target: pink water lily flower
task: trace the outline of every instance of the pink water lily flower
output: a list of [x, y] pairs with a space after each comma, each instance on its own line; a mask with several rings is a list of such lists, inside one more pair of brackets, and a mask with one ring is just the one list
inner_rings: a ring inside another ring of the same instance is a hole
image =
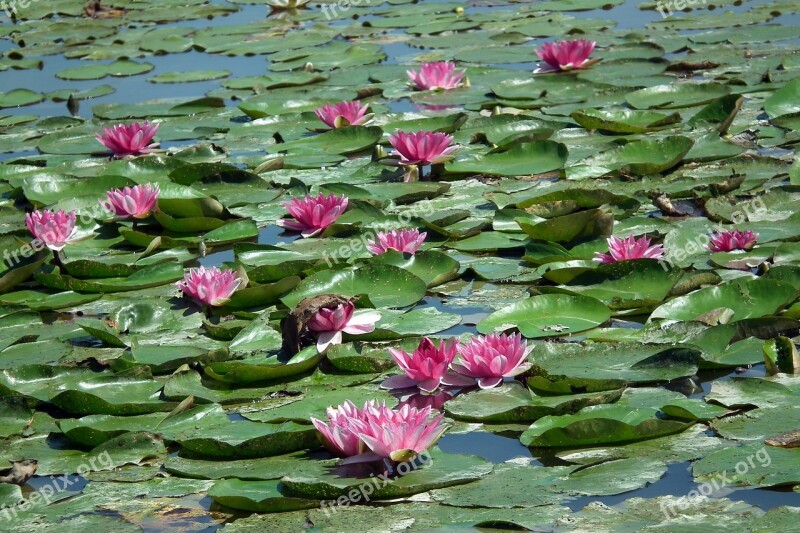
[[405, 374], [396, 375], [384, 380], [380, 387], [391, 389], [399, 389], [411, 387], [417, 387], [424, 392], [432, 393], [436, 390], [447, 376], [449, 368], [457, 353], [457, 343], [452, 339], [440, 342], [438, 346], [427, 337], [422, 340], [417, 348], [410, 354], [401, 349], [389, 348], [389, 353]]
[[725, 230], [716, 233], [710, 237], [710, 243], [708, 247], [711, 251], [718, 252], [727, 252], [735, 250], [743, 250], [747, 251], [752, 249], [756, 244], [759, 234], [753, 232], [749, 230], [745, 231], [733, 230]]
[[144, 185], [137, 185], [133, 187], [125, 187], [122, 189], [114, 189], [106, 193], [108, 202], [100, 202], [109, 207], [118, 217], [127, 218], [132, 217], [137, 219], [146, 218], [155, 208], [160, 191], [158, 185], [154, 186], [148, 183]]
[[335, 408], [327, 407], [327, 423], [311, 416], [311, 421], [322, 437], [322, 442], [331, 453], [340, 457], [351, 457], [361, 453], [361, 441], [353, 427], [353, 421], [366, 421], [366, 411], [371, 408], [378, 407], [375, 400], [366, 401], [363, 410], [347, 399], [343, 404]]
[[333, 194], [325, 196], [321, 193], [316, 197], [308, 195], [304, 198], [294, 198], [283, 205], [295, 219], [281, 219], [277, 221], [278, 225], [289, 230], [300, 232], [303, 237], [313, 236], [323, 231], [332, 224], [346, 211], [349, 201], [347, 197]]
[[332, 128], [336, 128], [349, 125], [361, 125], [369, 121], [372, 115], [367, 115], [368, 105], [361, 105], [360, 101], [356, 100], [351, 102], [345, 101], [334, 104], [327, 103], [314, 111], [318, 118], [328, 126]]
[[128, 125], [118, 124], [110, 128], [104, 128], [102, 133], [97, 133], [96, 138], [100, 143], [113, 152], [114, 156], [121, 157], [132, 155], [140, 155], [145, 153], [157, 146], [157, 143], [151, 143], [160, 125], [145, 121], [141, 123], [134, 122]]
[[437, 62], [423, 63], [419, 71], [408, 70], [407, 74], [413, 87], [418, 90], [447, 90], [457, 88], [461, 83], [465, 71], [455, 72], [456, 65], [451, 62]]
[[26, 214], [26, 224], [29, 230], [34, 237], [39, 240], [49, 249], [55, 252], [62, 250], [66, 245], [74, 241], [74, 238], [77, 231], [76, 224], [76, 211], [68, 213], [62, 210], [55, 212], [48, 210], [40, 211], [36, 210]]
[[539, 70], [540, 72], [553, 71], [562, 71], [582, 68], [595, 62], [588, 59], [595, 47], [596, 43], [585, 39], [571, 40], [556, 42], [542, 44], [536, 52], [539, 57], [547, 64]]
[[351, 300], [345, 304], [340, 304], [333, 308], [323, 308], [316, 312], [308, 323], [308, 328], [318, 334], [317, 348], [319, 352], [323, 352], [329, 345], [342, 343], [342, 332], [353, 335], [357, 335], [372, 332], [375, 328], [375, 324], [381, 317], [381, 313], [374, 311], [367, 311], [354, 315], [355, 307]]
[[[526, 362], [527, 343], [519, 333], [511, 335], [493, 333], [487, 336], [475, 336], [459, 347], [460, 361], [451, 365], [452, 369], [459, 375], [467, 378], [473, 385], [476, 380], [481, 389], [486, 389], [494, 387], [502, 383], [504, 377], [512, 377], [524, 372], [532, 365]], [[456, 383], [448, 383], [452, 385], [467, 384], [460, 381]]]
[[369, 241], [367, 247], [370, 252], [376, 255], [384, 254], [389, 250], [395, 250], [402, 253], [415, 254], [423, 243], [427, 235], [425, 232], [421, 233], [416, 229], [403, 229], [401, 230], [394, 230], [387, 232], [377, 232], [376, 239]]
[[594, 260], [604, 264], [627, 260], [647, 258], [659, 259], [664, 256], [665, 251], [662, 245], [656, 245], [650, 246], [650, 239], [645, 236], [638, 238], [631, 235], [623, 240], [614, 236], [607, 239], [609, 249], [609, 253], [596, 252]]
[[430, 448], [446, 431], [447, 425], [443, 422], [444, 414], [431, 419], [432, 408], [417, 409], [406, 404], [395, 411], [389, 408], [384, 404], [371, 406], [365, 409], [366, 419], [353, 421], [352, 428], [370, 451], [347, 459], [342, 463], [346, 464], [387, 459], [394, 461], [409, 461]]
[[451, 159], [451, 155], [458, 147], [452, 146], [453, 136], [444, 133], [424, 131], [413, 133], [398, 131], [389, 137], [390, 144], [395, 148], [400, 158], [400, 165], [426, 165], [442, 163]]
[[238, 288], [242, 281], [237, 275], [235, 271], [227, 269], [221, 270], [217, 267], [200, 267], [191, 269], [184, 274], [184, 279], [175, 283], [182, 292], [202, 305], [219, 306], [224, 305]]

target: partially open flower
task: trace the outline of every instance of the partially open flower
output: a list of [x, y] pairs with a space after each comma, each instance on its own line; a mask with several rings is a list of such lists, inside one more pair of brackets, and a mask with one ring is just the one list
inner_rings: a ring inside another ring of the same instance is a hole
[[395, 148], [400, 158], [400, 165], [426, 165], [442, 163], [452, 159], [452, 154], [458, 147], [452, 146], [453, 136], [444, 133], [424, 131], [413, 133], [398, 131], [389, 137], [390, 144]]
[[400, 230], [393, 230], [389, 232], [377, 232], [376, 239], [369, 242], [367, 246], [368, 250], [375, 255], [379, 255], [385, 253], [389, 250], [395, 250], [404, 253], [415, 254], [424, 241], [427, 235], [425, 232], [421, 233], [416, 229], [404, 229]]
[[584, 39], [578, 40], [570, 40], [543, 44], [536, 52], [539, 57], [546, 63], [545, 67], [541, 68], [541, 72], [578, 69], [589, 65], [595, 61], [587, 60], [595, 48], [596, 42]]
[[328, 408], [327, 413], [328, 422], [324, 422], [312, 417], [311, 421], [320, 434], [324, 445], [335, 455], [346, 458], [345, 464], [376, 461], [388, 459], [394, 461], [408, 461], [430, 448], [442, 435], [447, 428], [441, 416], [431, 419], [431, 408], [417, 409], [407, 405], [394, 410], [373, 400], [366, 401], [362, 410], [349, 401], [345, 401], [341, 406]]
[[369, 333], [374, 330], [376, 322], [382, 317], [378, 311], [368, 311], [358, 314], [354, 314], [355, 307], [352, 301], [345, 304], [340, 304], [333, 308], [323, 308], [316, 312], [308, 323], [308, 329], [318, 333], [317, 347], [319, 352], [323, 352], [329, 345], [342, 343], [342, 332], [354, 335]]
[[708, 247], [711, 251], [718, 252], [727, 252], [735, 250], [751, 250], [757, 242], [759, 235], [749, 230], [745, 231], [733, 230], [726, 230], [716, 233], [710, 237], [710, 243]]
[[366, 421], [366, 410], [371, 407], [378, 407], [374, 399], [366, 402], [363, 410], [358, 408], [351, 401], [347, 400], [337, 408], [327, 407], [327, 423], [311, 416], [312, 425], [321, 433], [323, 443], [330, 452], [340, 457], [351, 457], [361, 453], [361, 441], [353, 428], [353, 421]]
[[186, 272], [183, 280], [176, 282], [177, 287], [185, 294], [201, 305], [220, 306], [226, 303], [237, 289], [242, 281], [233, 270], [221, 270], [217, 267], [206, 268], [202, 267], [193, 268]]
[[384, 404], [365, 407], [366, 421], [355, 421], [352, 426], [361, 440], [371, 451], [346, 459], [344, 463], [352, 463], [388, 459], [395, 461], [409, 461], [430, 448], [446, 431], [447, 425], [443, 422], [444, 414], [431, 420], [431, 408], [417, 409], [406, 404], [395, 411], [389, 408]]
[[656, 245], [650, 246], [650, 239], [645, 236], [637, 238], [631, 235], [623, 240], [613, 236], [608, 239], [609, 253], [596, 252], [594, 260], [604, 264], [627, 260], [647, 258], [659, 259], [664, 256], [665, 251], [662, 245]]
[[140, 155], [146, 153], [158, 145], [155, 143], [151, 143], [160, 125], [145, 121], [140, 124], [136, 122], [131, 123], [130, 125], [118, 124], [110, 128], [104, 128], [102, 133], [96, 135], [97, 140], [107, 148], [113, 152], [114, 156], [121, 157], [132, 155]]
[[446, 377], [450, 365], [456, 356], [457, 345], [454, 340], [440, 341], [438, 346], [426, 337], [420, 343], [413, 353], [409, 354], [403, 350], [394, 348], [389, 349], [390, 354], [405, 374], [392, 376], [384, 381], [381, 386], [388, 389], [399, 389], [411, 387], [417, 387], [422, 391], [430, 393], [436, 390]]
[[336, 128], [351, 125], [361, 125], [367, 122], [372, 116], [367, 114], [368, 105], [361, 105], [360, 101], [356, 100], [351, 102], [345, 101], [335, 104], [326, 104], [314, 111], [318, 118], [328, 126], [332, 128]]
[[148, 183], [144, 185], [137, 185], [133, 187], [125, 187], [122, 189], [114, 189], [106, 193], [108, 202], [103, 204], [109, 206], [118, 217], [125, 218], [133, 217], [138, 219], [145, 218], [155, 209], [156, 204], [160, 191], [158, 185], [154, 186]]
[[55, 252], [62, 250], [69, 243], [74, 242], [74, 238], [77, 231], [76, 224], [76, 212], [67, 213], [62, 210], [55, 212], [47, 210], [36, 211], [26, 214], [26, 225], [33, 236], [41, 241], [49, 249]]
[[300, 232], [304, 238], [313, 236], [323, 231], [337, 220], [346, 211], [349, 201], [344, 195], [340, 197], [333, 194], [326, 196], [320, 193], [317, 197], [308, 195], [304, 198], [294, 198], [283, 205], [295, 219], [279, 219], [276, 224], [290, 230]]
[[432, 62], [428, 63], [423, 63], [419, 71], [408, 70], [407, 73], [413, 87], [418, 90], [447, 90], [457, 88], [460, 84], [465, 72], [455, 72], [455, 63], [449, 62]]
[[[504, 377], [511, 377], [522, 373], [531, 367], [530, 363], [526, 363], [527, 343], [519, 333], [509, 336], [505, 334], [498, 334], [494, 333], [487, 336], [477, 336], [470, 339], [458, 349], [460, 356], [459, 362], [452, 364], [452, 369], [461, 376], [469, 378], [473, 384], [476, 380], [480, 388], [485, 389], [494, 387], [502, 383]], [[448, 383], [454, 385], [465, 385], [459, 379], [458, 383]]]

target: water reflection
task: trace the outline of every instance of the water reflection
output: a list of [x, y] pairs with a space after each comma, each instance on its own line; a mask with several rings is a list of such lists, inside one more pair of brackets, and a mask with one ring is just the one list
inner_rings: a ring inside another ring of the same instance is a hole
[[502, 463], [515, 458], [529, 458], [536, 464], [541, 464], [533, 458], [530, 450], [517, 439], [502, 436], [491, 433], [477, 431], [465, 434], [445, 434], [439, 442], [438, 445], [441, 450], [448, 453], [456, 453], [476, 455], [494, 463]]

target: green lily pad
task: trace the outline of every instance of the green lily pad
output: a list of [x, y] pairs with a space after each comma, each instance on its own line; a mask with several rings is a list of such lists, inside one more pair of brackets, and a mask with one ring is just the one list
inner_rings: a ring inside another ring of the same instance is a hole
[[306, 278], [288, 295], [282, 298], [283, 303], [292, 308], [303, 299], [325, 293], [332, 293], [347, 296], [366, 294], [372, 303], [381, 307], [402, 307], [419, 301], [425, 294], [427, 285], [423, 280], [404, 269], [389, 264], [368, 264], [361, 267], [321, 271]]
[[625, 109], [617, 110], [585, 109], [572, 112], [571, 117], [582, 126], [587, 129], [599, 130], [614, 133], [643, 133], [680, 122], [680, 115], [676, 113], [669, 114], [649, 111], [641, 111]]
[[310, 509], [319, 506], [319, 501], [299, 498], [286, 497], [281, 494], [281, 485], [279, 481], [243, 481], [236, 479], [228, 479], [217, 482], [209, 491], [208, 495], [217, 503], [233, 509], [265, 513], [284, 512], [305, 509]]
[[478, 331], [485, 334], [497, 331], [503, 331], [515, 328], [528, 338], [534, 338], [567, 335], [590, 329], [608, 320], [611, 314], [610, 310], [600, 301], [586, 296], [558, 294], [545, 294], [526, 299], [493, 313], [478, 324]]
[[651, 315], [651, 319], [666, 318], [681, 320], [692, 320], [713, 310], [725, 308], [733, 311], [733, 320], [737, 321], [749, 318], [773, 315], [784, 306], [794, 300], [794, 289], [788, 284], [768, 279], [736, 280], [718, 286], [708, 287], [674, 299], [658, 307]]
[[368, 483], [375, 490], [369, 495], [372, 500], [390, 499], [409, 496], [434, 489], [463, 484], [479, 479], [492, 471], [492, 464], [480, 458], [466, 455], [442, 453], [435, 449], [424, 456], [428, 460], [401, 477], [390, 475], [391, 482], [387, 482], [376, 477], [353, 477], [346, 472], [338, 474], [331, 461], [317, 461], [317, 472], [285, 476], [281, 481], [286, 495], [317, 500], [335, 500]]
[[683, 83], [681, 84], [662, 85], [641, 89], [630, 93], [625, 97], [628, 103], [637, 109], [668, 108], [681, 108], [704, 104], [728, 94], [731, 90], [728, 86], [716, 83], [693, 84]]
[[457, 173], [478, 173], [502, 176], [517, 176], [543, 174], [561, 169], [566, 161], [568, 152], [565, 145], [553, 141], [546, 140], [530, 143], [521, 143], [513, 146], [505, 152], [491, 153], [470, 159], [459, 160], [445, 165], [446, 172]]
[[574, 413], [588, 406], [615, 402], [621, 395], [623, 389], [597, 393], [589, 393], [564, 396], [539, 396], [518, 383], [508, 383], [500, 387], [460, 395], [456, 398], [447, 402], [445, 407], [448, 415], [460, 420], [493, 423], [512, 423], [531, 422], [548, 415], [557, 415]]
[[577, 414], [545, 417], [532, 424], [519, 438], [524, 445], [539, 447], [571, 447], [614, 443], [633, 442], [681, 432], [692, 424], [669, 420], [664, 420], [657, 417], [658, 410], [654, 408], [634, 408], [612, 405], [602, 405], [585, 408]]

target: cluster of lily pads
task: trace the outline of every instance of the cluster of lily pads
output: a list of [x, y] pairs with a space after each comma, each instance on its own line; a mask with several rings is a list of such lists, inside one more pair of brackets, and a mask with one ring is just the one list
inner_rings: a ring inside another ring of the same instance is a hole
[[[290, 10], [241, 23], [205, 17], [252, 12], [263, 4], [147, 1], [89, 8], [82, 0], [31, 2], [0, 33], [20, 44], [0, 55], [0, 71], [20, 86], [0, 93], [0, 172], [3, 262], [0, 274], [0, 459], [13, 462], [0, 483], [0, 529], [6, 530], [171, 527], [179, 517], [223, 523], [225, 531], [322, 529], [381, 531], [479, 526], [601, 531], [670, 527], [790, 530], [797, 521], [800, 334], [799, 164], [794, 161], [800, 113], [800, 54], [797, 27], [771, 21], [798, 8], [783, 0], [654, 20], [642, 32], [614, 28], [614, 0], [561, 0], [480, 8], [428, 2], [363, 3], [348, 10]], [[77, 473], [87, 482], [62, 488], [50, 501], [34, 501], [22, 485], [38, 486]], [[688, 483], [667, 496], [641, 497], [637, 490], [686, 470]], [[722, 477], [730, 493], [681, 500], [691, 489]], [[57, 89], [22, 88], [25, 72], [43, 67]], [[164, 71], [164, 57], [231, 70]], [[181, 97], [141, 101], [145, 86], [157, 97], [168, 82]], [[351, 501], [354, 490], [390, 475], [393, 480], [370, 485], [369, 500]], [[629, 498], [613, 508], [588, 500], [623, 494]], [[426, 452], [431, 460], [405, 473], [400, 467]], [[570, 11], [601, 9], [594, 18], [570, 16]], [[67, 101], [70, 117], [51, 111]]]

